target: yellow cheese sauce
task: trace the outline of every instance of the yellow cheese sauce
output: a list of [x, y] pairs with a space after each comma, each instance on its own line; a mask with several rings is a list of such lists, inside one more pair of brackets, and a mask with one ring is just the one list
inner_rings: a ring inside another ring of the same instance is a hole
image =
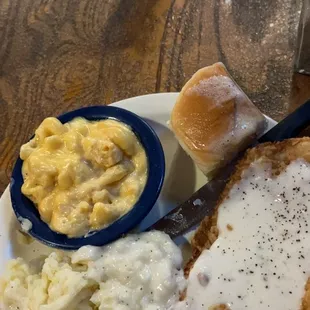
[[106, 227], [131, 210], [138, 199], [145, 185], [147, 176], [147, 158], [144, 149], [133, 132], [126, 124], [113, 120], [89, 121], [82, 118], [77, 118], [63, 125], [57, 118], [46, 118], [36, 130], [34, 138], [21, 147], [20, 156], [23, 161], [22, 173], [24, 178], [22, 193], [32, 200], [37, 207], [42, 220], [46, 222], [52, 230], [73, 237], [83, 236], [91, 231]]

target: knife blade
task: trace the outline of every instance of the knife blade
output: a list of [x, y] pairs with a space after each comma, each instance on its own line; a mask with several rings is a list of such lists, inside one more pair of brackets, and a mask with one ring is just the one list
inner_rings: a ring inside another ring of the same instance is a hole
[[[171, 211], [146, 230], [159, 230], [165, 232], [173, 239], [183, 234], [196, 225], [200, 223], [205, 216], [212, 214], [219, 198], [227, 182], [234, 171], [237, 162], [243, 155], [245, 151], [244, 151], [238, 155], [236, 159], [220, 170], [216, 177], [212, 180], [204, 185], [187, 200]], [[309, 100], [267, 132], [250, 146], [250, 148], [260, 143], [281, 141], [285, 139], [294, 137], [307, 126], [310, 124], [310, 100]]]

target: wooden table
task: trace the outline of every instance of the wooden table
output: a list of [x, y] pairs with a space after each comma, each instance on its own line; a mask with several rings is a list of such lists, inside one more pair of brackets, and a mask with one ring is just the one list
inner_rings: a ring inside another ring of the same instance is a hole
[[178, 91], [196, 70], [217, 61], [223, 61], [239, 84], [263, 112], [278, 120], [286, 114], [289, 106], [293, 60], [297, 28], [302, 0], [109, 0], [1, 0], [0, 5], [0, 31], [1, 35], [0, 58], [0, 155], [0, 194], [8, 184], [11, 170], [21, 144], [29, 138], [43, 118], [85, 105], [108, 104], [121, 99], [148, 93]]

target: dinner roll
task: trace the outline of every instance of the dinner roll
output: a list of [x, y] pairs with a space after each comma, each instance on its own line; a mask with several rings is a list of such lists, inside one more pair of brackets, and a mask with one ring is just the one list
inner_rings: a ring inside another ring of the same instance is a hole
[[221, 166], [222, 167], [232, 160], [237, 153], [244, 149], [258, 136], [262, 134], [267, 125], [266, 120], [261, 112], [254, 105], [247, 96], [234, 81], [222, 63], [216, 63], [211, 66], [203, 68], [196, 72], [183, 88], [177, 99], [176, 103], [171, 114], [170, 125], [183, 149], [188, 153], [197, 165], [210, 180]]

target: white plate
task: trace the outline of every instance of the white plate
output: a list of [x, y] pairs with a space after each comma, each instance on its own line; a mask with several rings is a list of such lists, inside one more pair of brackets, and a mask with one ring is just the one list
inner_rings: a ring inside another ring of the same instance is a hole
[[[192, 161], [179, 146], [171, 131], [167, 128], [167, 123], [178, 93], [162, 93], [136, 97], [120, 101], [113, 105], [127, 109], [141, 116], [154, 128], [160, 139], [165, 153], [166, 167], [166, 175], [164, 185], [158, 201], [150, 213], [139, 226], [145, 228], [166, 214], [177, 205], [185, 200], [206, 182], [205, 176], [197, 169]], [[19, 225], [12, 211], [10, 197], [8, 187], [0, 198], [0, 275], [2, 274], [6, 263], [9, 259], [16, 257], [21, 257], [28, 261], [36, 257], [49, 253], [51, 249], [35, 241], [29, 245], [22, 244], [18, 241], [17, 232]], [[268, 117], [269, 129], [277, 123]]]

